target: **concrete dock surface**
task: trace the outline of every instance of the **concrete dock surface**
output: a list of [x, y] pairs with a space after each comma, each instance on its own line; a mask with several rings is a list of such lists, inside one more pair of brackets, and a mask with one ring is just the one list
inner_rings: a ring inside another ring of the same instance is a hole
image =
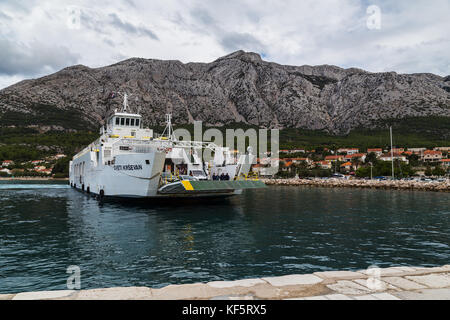
[[216, 281], [205, 283], [170, 285], [162, 288], [134, 287], [120, 287], [78, 290], [69, 290], [26, 292], [11, 294], [0, 294], [0, 300], [267, 300], [412, 300], [450, 300], [450, 264], [440, 267], [406, 267], [374, 268], [356, 271], [334, 271], [316, 272], [312, 274], [299, 274], [230, 281]]

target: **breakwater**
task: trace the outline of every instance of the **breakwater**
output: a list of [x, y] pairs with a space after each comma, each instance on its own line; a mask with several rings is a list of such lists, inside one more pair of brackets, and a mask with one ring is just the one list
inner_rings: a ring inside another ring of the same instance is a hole
[[384, 180], [380, 181], [376, 180], [342, 179], [331, 178], [327, 179], [313, 178], [315, 179], [299, 179], [294, 178], [290, 179], [261, 179], [266, 185], [289, 186], [313, 186], [334, 188], [337, 187], [363, 188], [382, 189], [413, 190], [444, 192], [450, 192], [450, 180], [446, 180], [441, 182], [437, 181], [422, 181], [388, 180]]

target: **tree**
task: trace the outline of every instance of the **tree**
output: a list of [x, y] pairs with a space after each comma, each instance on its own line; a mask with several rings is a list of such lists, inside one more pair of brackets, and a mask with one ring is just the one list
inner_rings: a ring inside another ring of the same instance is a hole
[[446, 174], [446, 170], [443, 168], [439, 166], [438, 166], [433, 169], [435, 170], [432, 170], [432, 175], [437, 176], [445, 176]]
[[370, 163], [370, 162], [374, 164], [377, 162], [377, 157], [375, 153], [373, 152], [371, 152], [366, 156], [365, 163]]
[[425, 171], [425, 175], [427, 176], [431, 176], [433, 175], [431, 167], [428, 165], [427, 166]]
[[411, 166], [419, 166], [419, 156], [416, 154], [410, 154], [412, 155], [408, 155], [407, 158]]
[[55, 163], [55, 165], [52, 170], [52, 174], [58, 174], [56, 173], [62, 174], [66, 177], [70, 176], [69, 175], [69, 167], [70, 159], [69, 157], [65, 157], [60, 159]]

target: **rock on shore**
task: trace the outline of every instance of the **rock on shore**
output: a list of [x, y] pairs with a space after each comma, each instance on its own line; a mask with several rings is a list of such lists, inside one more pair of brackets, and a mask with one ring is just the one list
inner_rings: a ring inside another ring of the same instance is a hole
[[386, 180], [382, 181], [374, 180], [356, 180], [358, 179], [351, 180], [331, 178], [332, 179], [322, 179], [318, 178], [312, 179], [298, 179], [295, 178], [291, 179], [261, 179], [267, 185], [290, 186], [302, 186], [335, 187], [371, 188], [374, 189], [390, 189], [413, 190], [444, 192], [450, 192], [450, 179], [443, 182], [406, 181], [400, 180]]

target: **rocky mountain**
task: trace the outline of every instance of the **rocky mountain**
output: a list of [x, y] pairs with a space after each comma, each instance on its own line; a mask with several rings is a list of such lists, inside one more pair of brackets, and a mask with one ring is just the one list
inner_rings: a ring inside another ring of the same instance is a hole
[[190, 63], [184, 64], [179, 61], [168, 61], [134, 58], [109, 66], [94, 69], [79, 65], [66, 68], [54, 74], [37, 79], [23, 81], [0, 91], [0, 125], [5, 126], [15, 125], [36, 126], [41, 128], [68, 129], [96, 128], [108, 112], [121, 106], [121, 97], [110, 98], [112, 92], [126, 92], [131, 95], [130, 106], [135, 112], [139, 109], [148, 125], [163, 124], [165, 113], [173, 113], [174, 123], [189, 123], [199, 119], [210, 126], [238, 122], [272, 128], [290, 128], [323, 129], [336, 134], [345, 133], [356, 127], [373, 127], [379, 120], [412, 117], [441, 116], [450, 117], [450, 79], [431, 74], [398, 74], [394, 72], [372, 73], [353, 68], [345, 69], [330, 65], [314, 66], [290, 66], [264, 61], [255, 53], [238, 51], [208, 63]]

